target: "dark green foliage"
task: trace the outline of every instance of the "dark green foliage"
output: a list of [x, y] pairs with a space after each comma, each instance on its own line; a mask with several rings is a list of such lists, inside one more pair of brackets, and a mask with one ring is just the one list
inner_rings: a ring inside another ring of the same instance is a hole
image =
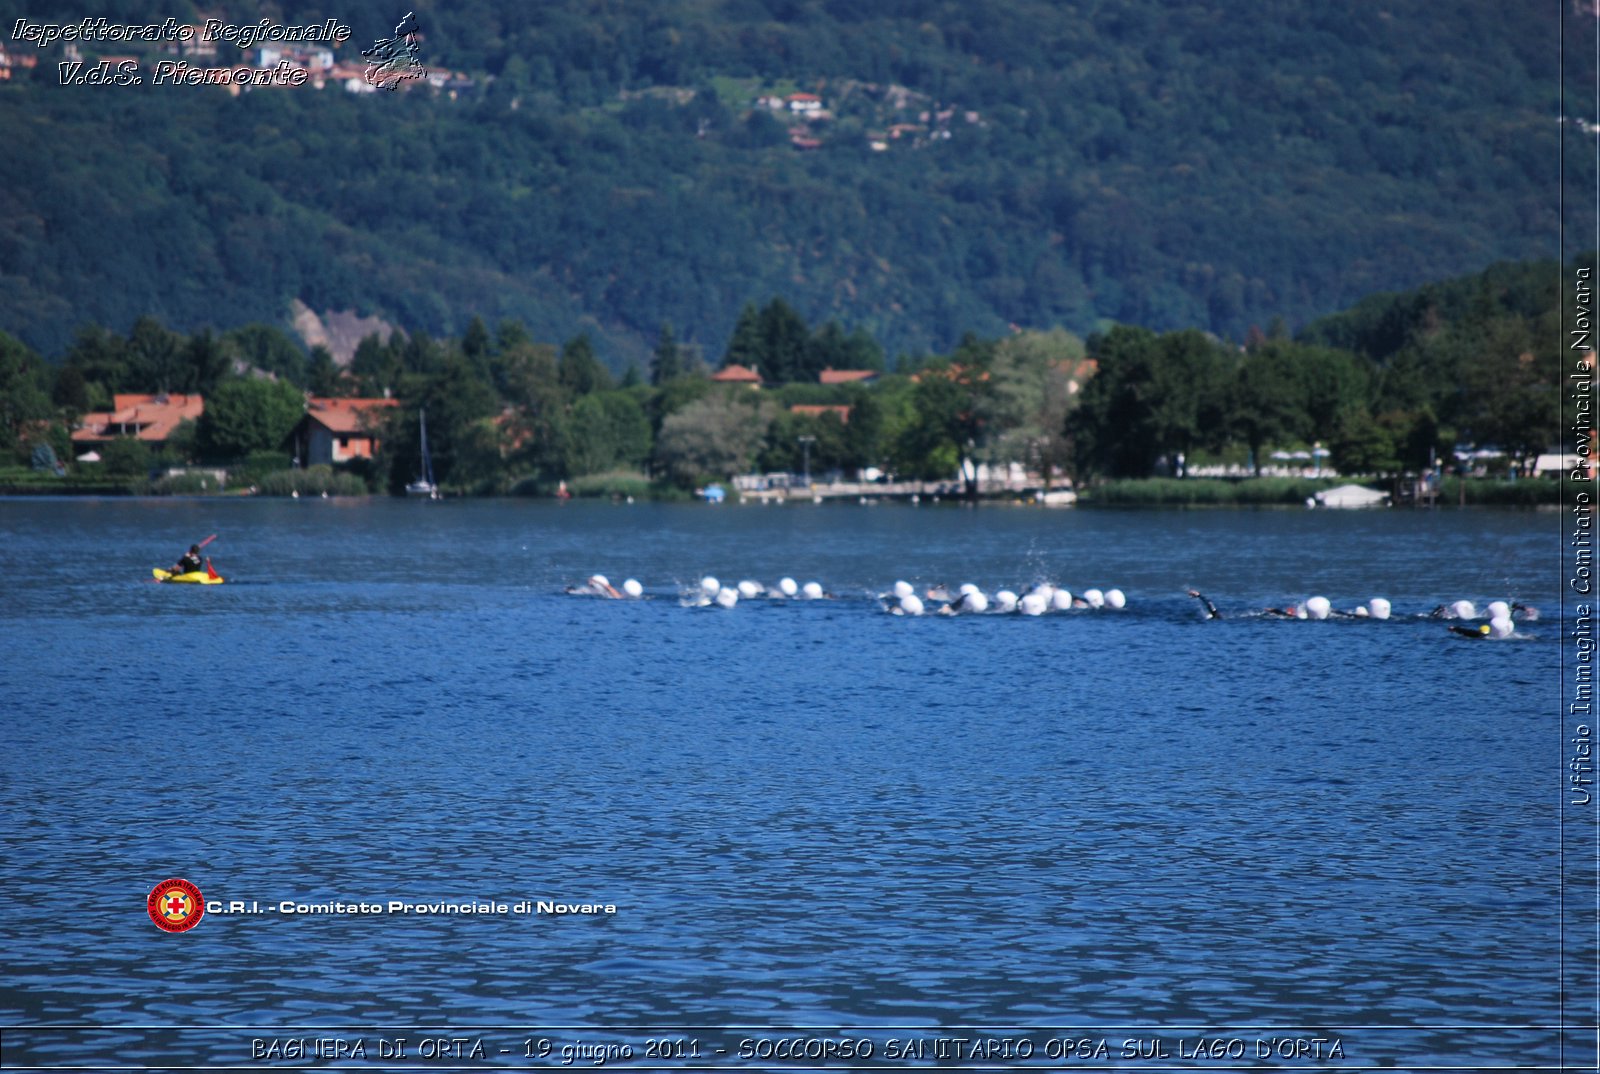
[[129, 377], [136, 383], [147, 385], [157, 393], [189, 391], [197, 378], [184, 360], [185, 347], [180, 334], [167, 329], [153, 317], [146, 315], [135, 320], [129, 334], [126, 347]]
[[[1128, 0], [1113, 5], [1026, 0], [920, 0], [909, 4], [539, 3], [469, 0], [422, 10], [425, 61], [474, 75], [474, 89], [359, 96], [332, 88], [241, 93], [198, 87], [62, 94], [48, 51], [35, 72], [0, 86], [0, 189], [6, 192], [0, 324], [53, 355], [88, 321], [125, 327], [142, 315], [185, 331], [285, 323], [295, 298], [318, 311], [354, 308], [442, 336], [516, 317], [544, 340], [589, 331], [612, 370], [647, 358], [663, 321], [712, 356], [723, 354], [743, 304], [779, 293], [809, 322], [859, 324], [894, 353], [946, 352], [961, 334], [1062, 324], [1084, 335], [1115, 320], [1163, 331], [1196, 326], [1234, 340], [1277, 315], [1295, 326], [1373, 293], [1539, 251], [1557, 231], [1556, 160], [1575, 194], [1593, 189], [1596, 162], [1579, 126], [1554, 122], [1554, 95], [1584, 99], [1583, 5], [1489, 3], [1292, 8]], [[815, 89], [835, 118], [806, 127], [822, 146], [802, 153], [791, 146], [792, 117], [753, 105], [757, 95]], [[376, 0], [353, 0], [336, 14], [357, 29], [341, 60], [392, 26], [397, 14]], [[270, 6], [274, 19], [318, 21], [330, 9], [295, 0]], [[1592, 234], [1592, 199], [1567, 198], [1568, 233]], [[228, 0], [205, 9], [242, 22], [261, 17], [260, 5]], [[159, 368], [169, 357], [143, 333], [136, 360]], [[1559, 40], [1570, 57], [1565, 88], [1558, 82]], [[483, 358], [476, 333], [462, 350], [474, 364]], [[141, 387], [180, 390], [178, 379], [147, 381]]]
[[1400, 469], [1400, 462], [1392, 431], [1364, 411], [1347, 415], [1338, 428], [1329, 445], [1331, 465], [1340, 472], [1357, 474], [1394, 472]]
[[235, 486], [247, 486], [258, 483], [269, 474], [294, 468], [292, 455], [276, 450], [263, 450], [254, 452], [229, 466], [228, 470], [230, 483]]
[[[225, 337], [241, 361], [255, 369], [281, 377], [297, 384], [305, 384], [307, 376], [306, 358], [301, 346], [281, 329], [271, 325], [251, 324], [229, 331]], [[212, 383], [222, 375], [220, 370], [210, 378]], [[202, 386], [195, 389], [204, 393], [208, 388]]]
[[[917, 372], [881, 376], [872, 384], [820, 384], [815, 373], [837, 359], [858, 367], [878, 353], [870, 338], [831, 321], [815, 331], [782, 299], [747, 308], [737, 340], [760, 367], [787, 372], [759, 391], [716, 384], [699, 372], [680, 371], [652, 388], [636, 373], [614, 389], [588, 335], [573, 337], [559, 351], [516, 322], [469, 326], [459, 340], [419, 332], [364, 339], [351, 365], [357, 388], [373, 396], [391, 388], [402, 402], [386, 423], [383, 452], [352, 475], [370, 487], [398, 490], [420, 473], [419, 415], [426, 412], [435, 478], [454, 493], [553, 488], [561, 479], [617, 474], [617, 482], [664, 481], [683, 489], [750, 468], [819, 474], [877, 466], [908, 478], [952, 482], [972, 464], [1023, 464], [1043, 481], [1183, 475], [1185, 457], [1266, 465], [1278, 449], [1327, 449], [1340, 472], [1385, 474], [1451, 465], [1457, 443], [1498, 444], [1518, 469], [1555, 441], [1563, 358], [1554, 288], [1508, 298], [1494, 280], [1527, 277], [1499, 269], [1383, 300], [1383, 309], [1404, 311], [1409, 325], [1379, 358], [1330, 346], [1319, 328], [1294, 341], [1276, 324], [1240, 348], [1193, 329], [1165, 333], [1119, 325], [1084, 342], [1066, 331], [1009, 333], [993, 340], [966, 333], [950, 354], [898, 363]], [[116, 390], [149, 390], [135, 372], [191, 386], [216, 373], [215, 356], [243, 344], [260, 354], [285, 356], [277, 330], [252, 328], [220, 341], [208, 328], [184, 337], [143, 316], [126, 339], [90, 326], [82, 330], [55, 376], [23, 343], [0, 333], [0, 430], [17, 463], [46, 442], [60, 459], [72, 451], [67, 430], [85, 405], [107, 406]], [[154, 459], [145, 444], [123, 440], [109, 446], [110, 470], [138, 477], [150, 466], [274, 457], [303, 411], [302, 391], [290, 381], [226, 376], [207, 390], [201, 423], [181, 423]], [[319, 347], [307, 369], [315, 383], [347, 391], [351, 385]], [[658, 370], [691, 367], [669, 327], [658, 336]], [[607, 477], [584, 487], [622, 488]]]
[[649, 456], [651, 445], [650, 425], [644, 411], [628, 392], [610, 391], [585, 395], [576, 401], [565, 424], [564, 437], [564, 470], [568, 476], [578, 476], [618, 469], [639, 469]]
[[366, 496], [369, 491], [365, 483], [355, 475], [339, 472], [327, 465], [318, 465], [302, 470], [279, 470], [265, 474], [257, 483], [259, 494], [271, 496], [286, 496], [296, 493], [302, 496]]
[[948, 479], [957, 472], [963, 459], [973, 454], [985, 433], [981, 407], [988, 390], [982, 366], [953, 364], [931, 366], [924, 369], [911, 394], [912, 419], [901, 431], [891, 450], [896, 470], [904, 476], [925, 480]]
[[198, 423], [187, 418], [180, 421], [174, 428], [163, 446], [161, 454], [164, 461], [179, 465], [185, 464], [195, 460], [200, 451], [199, 427]]
[[1143, 477], [1155, 470], [1155, 460], [1179, 446], [1161, 439], [1157, 431], [1157, 413], [1166, 401], [1157, 394], [1163, 381], [1171, 381], [1171, 376], [1163, 376], [1160, 338], [1147, 328], [1129, 328], [1119, 324], [1103, 336], [1091, 336], [1088, 345], [1100, 369], [1083, 390], [1083, 400], [1072, 423], [1079, 467], [1086, 474], [1106, 474], [1115, 477]]
[[330, 352], [321, 345], [312, 348], [310, 356], [306, 364], [306, 387], [312, 394], [323, 397], [337, 397], [345, 394], [346, 382], [339, 376], [340, 372]]
[[1148, 479], [1111, 481], [1094, 487], [1083, 502], [1107, 506], [1292, 506], [1303, 509], [1305, 502], [1317, 492], [1341, 483], [1338, 479], [1256, 478], [1237, 481], [1201, 479], [1146, 478]]
[[98, 448], [101, 459], [99, 465], [107, 475], [115, 477], [144, 477], [149, 473], [153, 460], [150, 450], [145, 443], [130, 437], [113, 439]]
[[10, 448], [24, 436], [29, 426], [49, 419], [53, 412], [48, 388], [48, 374], [38, 357], [22, 341], [0, 331], [0, 448]]
[[684, 372], [683, 356], [672, 327], [670, 323], [663, 323], [660, 329], [651, 366], [651, 384], [658, 387], [680, 375]]
[[78, 414], [88, 411], [91, 405], [88, 383], [79, 369], [70, 365], [59, 369], [51, 395], [51, 402], [63, 410]]
[[1238, 371], [1234, 396], [1233, 425], [1238, 437], [1250, 450], [1258, 477], [1265, 462], [1265, 449], [1272, 444], [1300, 440], [1310, 435], [1310, 420], [1304, 405], [1305, 394], [1300, 379], [1303, 369], [1291, 345], [1275, 340], [1246, 353]]
[[300, 390], [287, 382], [250, 379], [237, 379], [224, 382], [205, 398], [205, 408], [198, 425], [198, 452], [207, 459], [228, 460], [242, 458], [256, 452], [278, 449], [304, 413], [304, 397]]
[[1563, 356], [1558, 304], [1562, 280], [1593, 264], [1592, 254], [1563, 269], [1552, 261], [1494, 265], [1480, 274], [1426, 286], [1412, 292], [1372, 296], [1346, 312], [1314, 322], [1301, 334], [1304, 340], [1346, 348], [1372, 360], [1371, 408], [1390, 429], [1403, 464], [1414, 468], [1428, 465], [1430, 450], [1447, 459], [1452, 439], [1499, 447], [1516, 459], [1527, 460], [1557, 441]]
[[612, 385], [610, 376], [595, 354], [591, 339], [586, 335], [581, 335], [570, 340], [563, 346], [558, 371], [560, 383], [568, 392], [579, 396], [610, 389]]
[[390, 491], [398, 492], [422, 473], [419, 410], [426, 412], [428, 442], [436, 483], [468, 491], [488, 491], [494, 488], [502, 468], [501, 432], [490, 419], [497, 411], [496, 395], [488, 383], [476, 377], [465, 357], [452, 353], [434, 374], [420, 380], [414, 398], [419, 407], [403, 407], [390, 421], [385, 450], [394, 462], [389, 471]]

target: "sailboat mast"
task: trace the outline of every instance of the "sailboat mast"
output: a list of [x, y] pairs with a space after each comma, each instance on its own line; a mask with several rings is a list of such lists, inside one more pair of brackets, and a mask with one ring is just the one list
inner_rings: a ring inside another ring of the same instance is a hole
[[423, 480], [430, 485], [435, 484], [431, 465], [431, 458], [428, 446], [426, 427], [425, 408], [419, 411], [421, 452], [423, 475]]

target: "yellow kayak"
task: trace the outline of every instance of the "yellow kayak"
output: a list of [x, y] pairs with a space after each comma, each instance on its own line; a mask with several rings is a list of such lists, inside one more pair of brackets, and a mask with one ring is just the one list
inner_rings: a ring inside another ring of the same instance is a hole
[[152, 573], [157, 582], [164, 582], [199, 584], [203, 585], [222, 584], [224, 580], [221, 576], [211, 574], [205, 571], [196, 571], [173, 575], [170, 571], [159, 568], [153, 568]]

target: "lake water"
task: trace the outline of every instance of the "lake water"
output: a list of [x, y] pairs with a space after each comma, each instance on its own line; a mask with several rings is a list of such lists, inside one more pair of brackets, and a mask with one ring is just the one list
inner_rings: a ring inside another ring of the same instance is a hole
[[[934, 1064], [966, 1068], [1552, 1067], [1562, 1056], [1562, 988], [1573, 980], [1561, 929], [1560, 519], [1536, 512], [1067, 511], [939, 505], [791, 506], [176, 500], [0, 501], [4, 723], [0, 745], [1, 849], [14, 902], [0, 923], [5, 1064], [334, 1066], [311, 1041], [340, 1039], [362, 1069], [379, 1069], [378, 1042], [406, 1038], [408, 1063], [452, 1067], [595, 1065], [578, 1047], [608, 1046], [607, 1065], [665, 1069]], [[874, 595], [903, 578], [919, 585], [1121, 587], [1126, 610], [915, 618], [884, 615]], [[1508, 640], [1467, 641], [1419, 614], [1456, 598], [1523, 600], [1545, 613]], [[819, 580], [837, 599], [684, 608], [678, 593], [708, 573], [727, 581]], [[153, 885], [187, 878], [218, 908], [181, 936], [158, 931], [145, 910]], [[1342, 609], [1387, 596], [1394, 621], [1284, 621], [1250, 613], [1316, 594]], [[210, 533], [223, 586], [157, 586], [149, 574]], [[599, 914], [387, 912], [389, 902], [614, 904]], [[562, 592], [593, 572], [642, 581], [649, 600], [608, 602]], [[279, 904], [382, 903], [383, 914], [281, 913]], [[484, 1057], [440, 1058], [420, 1038], [475, 1040]], [[1209, 594], [1226, 617], [1204, 622], [1189, 586]]]

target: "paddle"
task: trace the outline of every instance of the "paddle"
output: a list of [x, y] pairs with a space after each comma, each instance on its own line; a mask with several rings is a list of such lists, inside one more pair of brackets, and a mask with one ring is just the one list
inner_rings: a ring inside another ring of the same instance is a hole
[[[209, 557], [205, 557], [205, 565], [208, 577], [213, 578], [220, 577], [213, 567]], [[212, 542], [217, 539], [218, 534], [212, 534], [199, 543], [197, 547], [202, 549]]]
[[[203, 549], [218, 538], [219, 534], [212, 534], [201, 541], [195, 546], [197, 550]], [[206, 568], [209, 577], [218, 577], [208, 558], [206, 560]], [[153, 577], [152, 581], [159, 583], [162, 579]]]

